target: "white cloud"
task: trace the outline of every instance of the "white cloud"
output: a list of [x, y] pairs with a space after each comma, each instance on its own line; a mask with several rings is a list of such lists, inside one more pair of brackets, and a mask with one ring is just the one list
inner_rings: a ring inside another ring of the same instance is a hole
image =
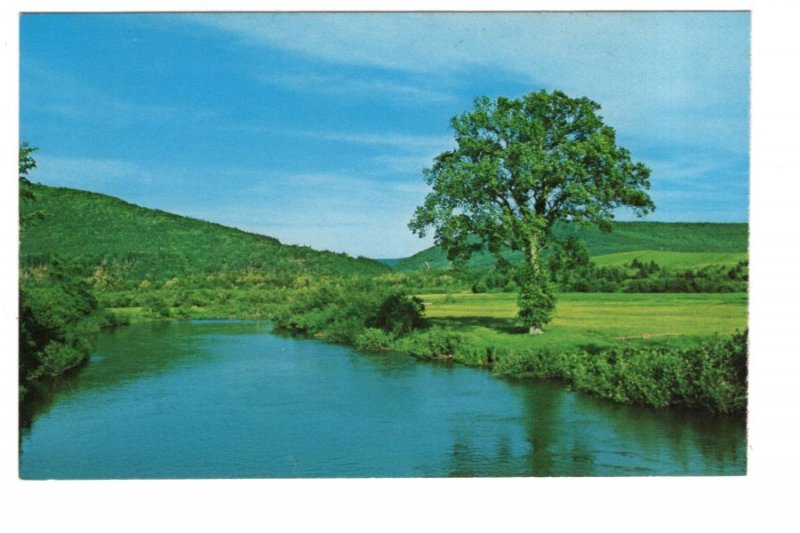
[[411, 135], [399, 133], [357, 133], [322, 131], [312, 132], [296, 132], [301, 135], [319, 139], [366, 145], [383, 145], [403, 150], [436, 149], [444, 150], [453, 145], [454, 141], [451, 136], [437, 135]]
[[[632, 135], [665, 133], [671, 141], [714, 143], [722, 131], [719, 146], [733, 142], [725, 132], [747, 123], [741, 111], [747, 107], [749, 60], [748, 14], [742, 13], [583, 13], [381, 13], [271, 14], [255, 15], [208, 14], [192, 17], [196, 22], [236, 35], [245, 43], [275, 47], [334, 63], [374, 67], [416, 73], [439, 79], [472, 69], [503, 70], [529, 82], [532, 87], [558, 88], [572, 95], [586, 95], [604, 104], [605, 115]], [[709, 116], [721, 125], [711, 129], [704, 124]], [[741, 137], [737, 137], [737, 149], [742, 149]]]
[[263, 75], [258, 78], [264, 82], [298, 91], [313, 92], [321, 92], [331, 94], [358, 94], [368, 98], [388, 98], [414, 103], [446, 102], [455, 99], [452, 95], [442, 92], [410, 84], [405, 84], [377, 79], [356, 79], [339, 75], [335, 76], [305, 73], [303, 74], [275, 74]]

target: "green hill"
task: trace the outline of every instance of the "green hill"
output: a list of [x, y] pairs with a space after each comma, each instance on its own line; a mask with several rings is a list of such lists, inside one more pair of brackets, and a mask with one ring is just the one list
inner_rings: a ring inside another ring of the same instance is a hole
[[[555, 227], [555, 235], [561, 238], [573, 232], [583, 241], [592, 257], [600, 264], [623, 264], [630, 254], [630, 260], [640, 255], [640, 261], [649, 253], [648, 261], [657, 257], [656, 262], [665, 266], [685, 266], [689, 268], [698, 268], [709, 264], [710, 253], [731, 254], [721, 258], [721, 264], [729, 264], [734, 258], [745, 259], [748, 247], [748, 223], [675, 223], [653, 222], [616, 222], [612, 232], [605, 233], [593, 228], [579, 228], [563, 225]], [[394, 268], [399, 271], [410, 271], [428, 269], [445, 269], [450, 267], [445, 251], [438, 247], [431, 247], [397, 263]], [[493, 267], [495, 261], [491, 253], [476, 254], [466, 265], [472, 269]], [[521, 260], [521, 252], [509, 252], [505, 256], [512, 261]], [[679, 252], [680, 256], [667, 258], [672, 252]], [[627, 254], [615, 257], [610, 254]]]
[[236, 273], [256, 271], [285, 279], [292, 279], [299, 275], [328, 275], [371, 274], [389, 271], [390, 267], [370, 259], [351, 257], [345, 254], [313, 250], [307, 247], [284, 245], [276, 239], [161, 211], [143, 208], [106, 195], [71, 189], [32, 185], [34, 200], [21, 203], [23, 216], [39, 211], [44, 215], [34, 223], [26, 227], [21, 236], [20, 256], [23, 267], [33, 267], [54, 257], [71, 260], [86, 266], [98, 268], [125, 287], [146, 280], [160, 282], [178, 277], [226, 272]]
[[747, 252], [691, 252], [669, 251], [637, 250], [637, 251], [608, 254], [593, 257], [592, 260], [599, 266], [622, 266], [631, 264], [635, 260], [644, 263], [654, 262], [662, 267], [677, 269], [699, 269], [711, 266], [733, 267], [743, 261], [747, 261], [748, 257]]

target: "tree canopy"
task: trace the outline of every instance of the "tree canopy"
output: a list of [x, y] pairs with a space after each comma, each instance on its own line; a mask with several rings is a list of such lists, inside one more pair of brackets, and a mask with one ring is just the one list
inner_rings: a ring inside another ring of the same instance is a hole
[[[466, 259], [474, 252], [485, 248], [495, 254], [506, 248], [526, 251], [528, 285], [538, 282], [538, 254], [549, 238], [557, 220], [594, 225], [610, 231], [615, 209], [628, 205], [638, 217], [656, 208], [648, 194], [650, 171], [644, 164], [632, 161], [630, 152], [616, 143], [615, 129], [605, 124], [598, 112], [601, 106], [588, 98], [572, 98], [559, 91], [549, 92], [543, 90], [515, 99], [501, 97], [494, 101], [486, 97], [476, 99], [473, 110], [452, 118], [451, 126], [455, 134], [456, 147], [437, 155], [431, 168], [424, 169], [425, 180], [433, 189], [416, 211], [408, 227], [422, 237], [431, 227], [435, 229], [434, 242], [447, 250], [449, 259], [459, 262]], [[542, 301], [527, 294], [524, 299]]]
[[437, 156], [432, 167], [424, 170], [425, 180], [434, 189], [416, 211], [409, 228], [423, 237], [428, 227], [435, 227], [435, 241], [449, 251], [451, 259], [462, 258], [486, 245], [490, 251], [497, 251], [503, 247], [536, 252], [556, 221], [573, 221], [593, 224], [608, 231], [616, 207], [631, 206], [637, 215], [647, 214], [655, 207], [648, 194], [650, 170], [643, 164], [632, 162], [629, 150], [617, 145], [614, 129], [606, 125], [598, 114], [600, 105], [586, 98], [571, 98], [559, 91], [551, 93], [542, 91], [528, 94], [519, 99], [500, 97], [495, 102], [486, 97], [476, 99], [474, 109], [450, 120], [457, 147]]

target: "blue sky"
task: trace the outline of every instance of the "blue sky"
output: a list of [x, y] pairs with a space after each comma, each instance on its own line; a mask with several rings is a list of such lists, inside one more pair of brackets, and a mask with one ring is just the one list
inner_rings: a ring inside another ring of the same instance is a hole
[[429, 246], [405, 227], [427, 190], [420, 173], [436, 154], [452, 146], [449, 118], [470, 108], [476, 95], [517, 97], [530, 91], [560, 89], [572, 96], [587, 96], [603, 105], [602, 115], [617, 131], [619, 142], [653, 170], [651, 194], [658, 208], [649, 220], [743, 222], [748, 218], [750, 16], [745, 13], [274, 14], [24, 15], [21, 20], [20, 137], [40, 148], [34, 181], [107, 193], [141, 205], [183, 214], [277, 237], [284, 242], [374, 257], [403, 257]]

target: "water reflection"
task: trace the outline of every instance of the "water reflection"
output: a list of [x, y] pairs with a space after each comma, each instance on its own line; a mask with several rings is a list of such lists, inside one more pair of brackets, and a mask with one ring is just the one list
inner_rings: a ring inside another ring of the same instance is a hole
[[514, 382], [510, 385], [522, 400], [526, 414], [523, 420], [532, 448], [528, 461], [528, 475], [543, 476], [687, 475], [728, 475], [745, 473], [746, 442], [744, 421], [736, 417], [716, 416], [676, 409], [658, 410], [616, 404], [570, 391], [562, 383], [542, 382], [532, 383]]
[[134, 326], [103, 335], [91, 363], [73, 378], [63, 380], [44, 395], [31, 427], [22, 436], [21, 474], [27, 478], [92, 479], [96, 478], [336, 477], [711, 475], [744, 473], [746, 445], [744, 420], [671, 410], [659, 411], [614, 404], [568, 390], [564, 383], [502, 380], [484, 371], [452, 365], [428, 364], [400, 354], [364, 355], [342, 346], [270, 335], [268, 324], [251, 322], [197, 323]]
[[250, 321], [210, 321], [201, 320], [188, 322], [157, 322], [119, 328], [104, 332], [98, 337], [95, 349], [88, 363], [63, 376], [34, 385], [25, 401], [20, 406], [20, 424], [21, 434], [27, 434], [35, 417], [45, 414], [51, 409], [54, 401], [69, 402], [74, 395], [113, 389], [136, 380], [196, 364], [211, 357], [214, 344], [224, 343], [226, 338], [233, 339], [244, 334], [265, 333], [270, 329], [269, 323]]

